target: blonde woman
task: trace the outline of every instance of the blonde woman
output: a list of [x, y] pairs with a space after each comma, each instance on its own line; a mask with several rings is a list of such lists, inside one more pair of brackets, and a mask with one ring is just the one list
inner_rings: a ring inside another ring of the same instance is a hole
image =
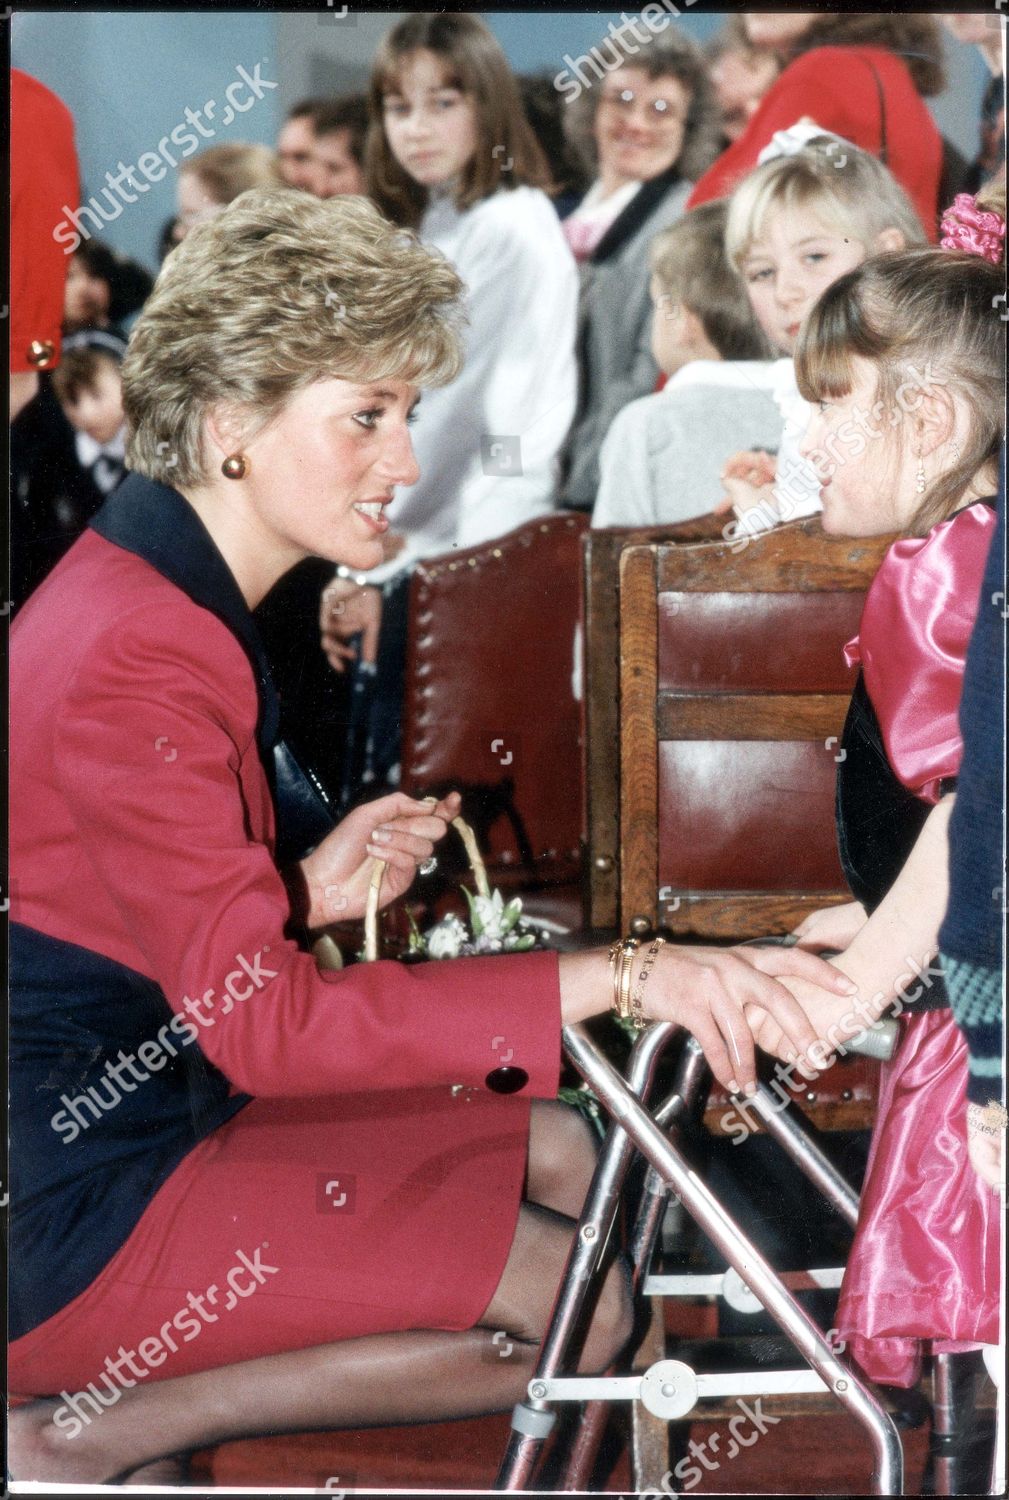
[[[38, 1399], [11, 1413], [9, 1469], [17, 1480], [152, 1478], [151, 1461], [244, 1434], [424, 1421], [506, 1409], [523, 1396], [567, 1254], [573, 1224], [595, 1161], [583, 1119], [557, 1101], [560, 1026], [608, 1010], [614, 990], [605, 950], [405, 966], [385, 962], [324, 974], [291, 935], [361, 914], [374, 859], [385, 860], [388, 897], [403, 893], [459, 803], [417, 803], [399, 793], [359, 809], [334, 828], [319, 808], [308, 824], [292, 766], [277, 743], [277, 703], [250, 612], [278, 578], [309, 554], [364, 570], [380, 559], [392, 488], [418, 478], [408, 424], [419, 393], [458, 374], [460, 280], [449, 265], [356, 196], [322, 200], [287, 189], [247, 194], [189, 236], [168, 261], [134, 331], [123, 371], [132, 473], [17, 617], [12, 633], [12, 862], [19, 878], [11, 928], [11, 1389]], [[719, 1078], [746, 1088], [755, 1077], [746, 1006], [766, 1007], [789, 1031], [788, 1052], [813, 1040], [802, 1013], [773, 975], [787, 973], [843, 991], [848, 982], [812, 953], [662, 948], [647, 993], [645, 1014], [682, 1023], [700, 1039]], [[620, 1260], [606, 1282], [581, 1367], [602, 1372], [630, 1333], [629, 1294]], [[494, 1358], [501, 1330], [513, 1346], [509, 1359]]]
[[[613, 992], [607, 953], [541, 954], [409, 967], [384, 962], [324, 975], [290, 933], [361, 913], [373, 858], [387, 861], [387, 895], [400, 895], [458, 807], [389, 796], [338, 823], [292, 821], [292, 768], [277, 751], [276, 701], [249, 611], [277, 578], [309, 553], [364, 569], [380, 556], [391, 489], [418, 477], [408, 425], [419, 392], [457, 375], [460, 280], [445, 262], [353, 195], [321, 200], [285, 189], [247, 194], [189, 236], [166, 264], [133, 334], [123, 373], [132, 473], [17, 617], [12, 635], [15, 906], [12, 925], [12, 1013], [10, 1386], [39, 1399], [12, 1413], [9, 1466], [16, 1479], [115, 1479], [164, 1456], [243, 1434], [421, 1421], [508, 1409], [525, 1391], [595, 1156], [584, 1122], [557, 1101], [560, 1026], [608, 1010]], [[747, 1004], [776, 1013], [799, 1050], [814, 1034], [774, 975], [790, 974], [843, 991], [844, 981], [813, 953], [669, 947], [658, 955], [645, 1012], [689, 1026], [726, 1084], [754, 1082]], [[604, 1371], [631, 1331], [627, 1290], [619, 1262], [605, 1286], [582, 1366]], [[514, 1358], [489, 1359], [496, 1331], [508, 1332]]]

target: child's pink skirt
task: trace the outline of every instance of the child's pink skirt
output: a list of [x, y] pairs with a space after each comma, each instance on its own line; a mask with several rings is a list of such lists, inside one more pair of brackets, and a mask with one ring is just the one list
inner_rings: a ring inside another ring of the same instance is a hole
[[980, 1182], [968, 1158], [966, 1132], [967, 1051], [948, 1009], [901, 1016], [901, 1036], [895, 1059], [882, 1066], [879, 1101], [854, 1243], [845, 1273], [837, 1314], [838, 1331], [853, 1359], [874, 1382], [903, 1387], [917, 1384], [925, 1352], [952, 1352], [998, 1341], [1001, 1201], [994, 1190]]

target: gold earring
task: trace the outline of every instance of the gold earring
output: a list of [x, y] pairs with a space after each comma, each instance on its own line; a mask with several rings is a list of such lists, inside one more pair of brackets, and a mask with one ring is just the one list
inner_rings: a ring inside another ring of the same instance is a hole
[[919, 450], [918, 458], [918, 462], [915, 487], [917, 495], [921, 495], [925, 492], [926, 486], [926, 479], [922, 456]]
[[248, 472], [249, 465], [244, 455], [240, 454], [229, 455], [223, 462], [221, 468], [223, 475], [229, 479], [236, 480], [244, 478]]

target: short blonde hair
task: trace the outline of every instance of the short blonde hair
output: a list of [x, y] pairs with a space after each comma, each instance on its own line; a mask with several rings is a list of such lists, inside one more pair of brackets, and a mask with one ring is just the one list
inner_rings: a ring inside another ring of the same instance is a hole
[[726, 228], [726, 252], [737, 269], [756, 240], [760, 238], [768, 210], [806, 208], [848, 236], [857, 238], [871, 254], [877, 236], [887, 229], [900, 229], [908, 248], [926, 245], [926, 237], [920, 219], [903, 189], [889, 171], [874, 156], [835, 136], [817, 136], [795, 154], [775, 158], [755, 168], [740, 182], [731, 196]]
[[394, 228], [364, 197], [344, 194], [324, 201], [298, 190], [283, 188], [245, 192], [217, 217], [195, 228], [167, 259], [132, 334], [123, 367], [124, 404], [129, 430], [127, 462], [131, 469], [174, 487], [205, 482], [204, 420], [216, 404], [231, 405], [259, 429], [277, 416], [291, 397], [316, 380], [337, 377], [360, 383], [397, 379], [421, 386], [449, 383], [461, 370], [462, 282], [447, 260], [408, 231]]
[[275, 153], [264, 145], [238, 142], [214, 146], [196, 155], [181, 165], [180, 170], [198, 178], [202, 186], [215, 203], [227, 205], [242, 193], [252, 189], [281, 185], [282, 181]]

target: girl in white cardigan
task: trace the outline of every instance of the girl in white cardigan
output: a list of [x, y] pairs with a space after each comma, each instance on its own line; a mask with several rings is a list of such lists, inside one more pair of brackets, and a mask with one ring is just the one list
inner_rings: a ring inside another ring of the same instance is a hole
[[[347, 641], [361, 631], [358, 668], [377, 660], [382, 609], [388, 618], [380, 655], [399, 655], [389, 637], [401, 600], [393, 600], [416, 560], [489, 541], [553, 507], [558, 455], [575, 413], [577, 270], [550, 199], [548, 166], [523, 112], [517, 86], [498, 42], [483, 22], [471, 14], [414, 14], [397, 24], [383, 40], [374, 65], [370, 98], [372, 121], [367, 148], [368, 191], [386, 215], [444, 253], [467, 284], [465, 364], [460, 377], [444, 388], [426, 391], [417, 409], [413, 443], [420, 479], [396, 492], [389, 517], [387, 562], [362, 580], [339, 578], [323, 594], [323, 645], [337, 671], [359, 654]], [[368, 781], [387, 773], [376, 744]], [[392, 705], [380, 661], [377, 694]], [[373, 741], [385, 732], [374, 725]]]

